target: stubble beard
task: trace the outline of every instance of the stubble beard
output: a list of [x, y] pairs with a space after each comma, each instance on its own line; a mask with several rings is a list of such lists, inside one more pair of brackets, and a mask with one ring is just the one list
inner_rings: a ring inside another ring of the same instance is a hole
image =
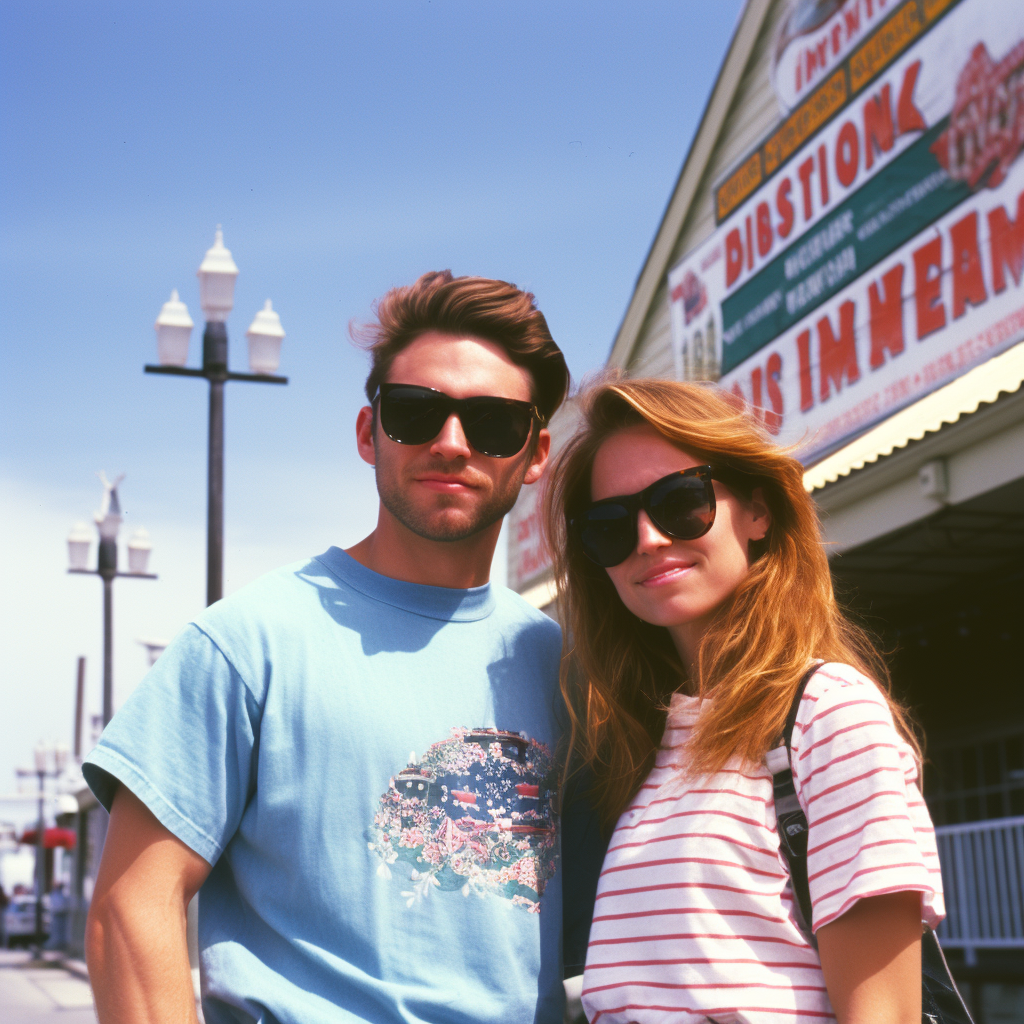
[[[396, 474], [389, 472], [378, 456], [375, 468], [376, 485], [381, 502], [388, 512], [405, 527], [419, 537], [435, 542], [456, 542], [465, 540], [481, 532], [500, 520], [514, 507], [526, 473], [526, 463], [511, 474], [503, 486], [495, 490], [486, 502], [468, 512], [455, 516], [444, 515], [444, 509], [457, 509], [460, 503], [456, 496], [438, 494], [434, 508], [427, 512], [415, 504], [396, 478]], [[431, 468], [444, 473], [456, 473], [461, 468], [458, 464], [439, 462]]]

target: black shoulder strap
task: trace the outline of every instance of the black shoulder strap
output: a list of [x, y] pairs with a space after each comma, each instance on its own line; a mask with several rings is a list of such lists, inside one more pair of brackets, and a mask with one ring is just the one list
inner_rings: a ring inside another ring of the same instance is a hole
[[804, 931], [812, 943], [816, 946], [812, 931], [812, 911], [807, 870], [808, 822], [796, 794], [791, 767], [791, 751], [792, 735], [803, 694], [811, 678], [822, 662], [815, 662], [802, 678], [796, 690], [785, 725], [781, 745], [769, 753], [768, 765], [773, 775], [773, 790], [780, 846], [788, 865], [793, 890]]

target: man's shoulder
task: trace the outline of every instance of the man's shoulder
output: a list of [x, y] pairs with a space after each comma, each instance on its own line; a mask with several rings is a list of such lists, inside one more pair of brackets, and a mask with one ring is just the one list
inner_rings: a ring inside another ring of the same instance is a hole
[[195, 620], [196, 627], [216, 638], [217, 634], [272, 630], [279, 626], [291, 626], [296, 618], [308, 621], [309, 611], [322, 603], [318, 598], [320, 590], [337, 589], [337, 583], [323, 564], [314, 556], [267, 572], [206, 609]]
[[561, 628], [556, 621], [514, 591], [506, 587], [494, 585], [495, 609], [505, 622], [516, 624], [535, 630], [557, 643], [561, 643]]

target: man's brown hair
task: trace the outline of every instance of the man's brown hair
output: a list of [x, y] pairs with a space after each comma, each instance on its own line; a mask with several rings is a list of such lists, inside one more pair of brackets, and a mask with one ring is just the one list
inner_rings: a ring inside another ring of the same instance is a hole
[[381, 383], [385, 381], [395, 356], [419, 336], [429, 331], [478, 337], [501, 346], [513, 362], [527, 369], [533, 380], [533, 399], [545, 423], [549, 420], [568, 392], [570, 377], [563, 355], [551, 336], [545, 317], [536, 307], [534, 295], [504, 281], [475, 277], [453, 277], [450, 270], [426, 273], [410, 286], [391, 288], [374, 306], [377, 322], [353, 332], [355, 339], [366, 347], [371, 357], [371, 370], [364, 386], [368, 400], [372, 402]]

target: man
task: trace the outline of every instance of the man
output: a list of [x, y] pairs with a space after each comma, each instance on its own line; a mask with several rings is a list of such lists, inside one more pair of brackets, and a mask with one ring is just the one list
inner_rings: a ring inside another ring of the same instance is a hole
[[491, 588], [487, 580], [500, 525], [522, 486], [539, 480], [549, 454], [548, 420], [568, 391], [568, 368], [531, 296], [504, 282], [432, 273], [382, 298], [368, 339], [372, 365], [356, 427], [358, 453], [374, 467], [381, 504], [376, 529], [358, 544], [270, 574], [206, 611], [175, 640], [109, 726], [84, 767], [87, 781], [112, 815], [89, 917], [86, 951], [102, 1024], [195, 1020], [185, 938], [185, 907], [200, 886], [199, 929], [206, 1022], [556, 1022], [562, 1014], [558, 841], [552, 802], [559, 630], [509, 590]]

